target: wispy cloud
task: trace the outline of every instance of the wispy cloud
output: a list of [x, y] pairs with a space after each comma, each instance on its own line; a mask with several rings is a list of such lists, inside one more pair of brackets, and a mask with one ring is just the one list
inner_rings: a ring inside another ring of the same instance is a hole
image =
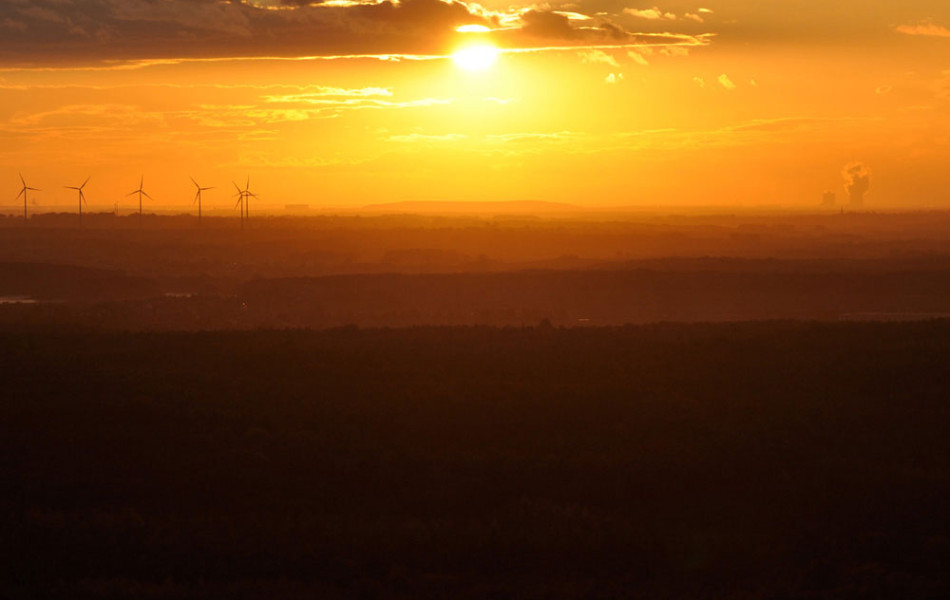
[[454, 133], [437, 135], [413, 133], [412, 134], [392, 135], [386, 138], [386, 141], [398, 143], [429, 143], [427, 144], [438, 143], [454, 142], [468, 139], [467, 135]]
[[605, 64], [610, 66], [619, 67], [617, 60], [612, 56], [601, 50], [590, 50], [578, 53], [581, 58], [582, 62], [589, 64], [599, 64], [597, 63]]
[[398, 143], [415, 144], [442, 144], [460, 142], [464, 141], [467, 145], [507, 145], [511, 144], [520, 145], [532, 143], [563, 143], [588, 137], [576, 132], [568, 131], [553, 131], [551, 132], [516, 132], [505, 134], [491, 134], [476, 136], [458, 133], [436, 134], [424, 134], [418, 133], [395, 135], [391, 135], [385, 138], [385, 141]]
[[636, 50], [632, 50], [628, 52], [628, 57], [632, 60], [637, 64], [641, 66], [649, 66], [649, 62], [646, 57], [648, 54], [644, 52]]
[[736, 84], [725, 74], [723, 74], [718, 77], [718, 81], [722, 87], [727, 90], [732, 91], [737, 88]]
[[391, 88], [373, 87], [350, 89], [320, 86], [314, 90], [301, 93], [265, 96], [263, 101], [274, 103], [310, 103], [314, 104], [323, 102], [330, 98], [346, 98], [393, 97], [393, 92]]
[[663, 11], [657, 7], [652, 7], [654, 8], [642, 9], [627, 8], [623, 10], [623, 13], [639, 18], [650, 20], [676, 20], [677, 16], [673, 13]]
[[915, 25], [901, 25], [895, 28], [897, 32], [907, 35], [919, 36], [942, 37], [950, 38], [950, 30], [946, 27], [936, 24], [930, 21], [926, 21]]

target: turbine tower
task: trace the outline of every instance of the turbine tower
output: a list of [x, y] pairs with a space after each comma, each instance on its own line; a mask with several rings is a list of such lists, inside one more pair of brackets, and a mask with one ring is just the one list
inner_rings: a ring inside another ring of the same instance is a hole
[[244, 208], [245, 218], [249, 223], [249, 198], [253, 197], [257, 198], [257, 195], [251, 192], [249, 188], [249, 176], [246, 181], [245, 188], [243, 192], [245, 197]]
[[22, 194], [24, 202], [24, 224], [28, 223], [27, 218], [28, 220], [27, 207], [28, 203], [27, 196], [28, 191], [41, 191], [40, 189], [27, 186], [27, 185], [21, 173], [19, 175], [23, 187], [17, 196], [17, 200]]
[[240, 223], [242, 230], [244, 226], [244, 213], [245, 205], [244, 207], [245, 195], [244, 190], [241, 189], [237, 184], [232, 181], [232, 183], [237, 191], [237, 194], [234, 196], [238, 198], [234, 208], [240, 207]]
[[87, 204], [84, 194], [83, 189], [88, 182], [90, 178], [88, 176], [81, 186], [63, 186], [67, 189], [78, 190], [79, 216], [79, 222], [80, 228], [82, 225], [82, 210], [83, 204]]
[[138, 189], [131, 192], [126, 196], [132, 196], [138, 193], [139, 201], [139, 222], [140, 228], [142, 225], [142, 199], [143, 195], [151, 200], [153, 200], [151, 196], [146, 192], [144, 190], [144, 176], [142, 176], [140, 180], [140, 185]]
[[232, 182], [237, 192], [236, 196], [238, 200], [234, 207], [241, 206], [241, 227], [243, 228], [245, 220], [249, 220], [249, 197], [253, 197], [257, 198], [257, 195], [249, 191], [249, 176], [246, 182], [245, 188], [242, 190], [236, 183]]
[[194, 178], [190, 177], [191, 181], [192, 181], [196, 188], [196, 194], [194, 199], [193, 204], [197, 203], [198, 209], [198, 221], [200, 225], [202, 215], [202, 192], [207, 190], [214, 189], [214, 187], [201, 187], [198, 183]]

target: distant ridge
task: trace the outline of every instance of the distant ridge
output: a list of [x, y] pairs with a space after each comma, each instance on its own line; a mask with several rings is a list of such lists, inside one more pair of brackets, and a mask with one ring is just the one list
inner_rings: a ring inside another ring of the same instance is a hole
[[363, 212], [382, 213], [458, 214], [530, 214], [561, 213], [581, 210], [578, 206], [564, 203], [540, 201], [406, 201], [365, 205], [359, 210]]

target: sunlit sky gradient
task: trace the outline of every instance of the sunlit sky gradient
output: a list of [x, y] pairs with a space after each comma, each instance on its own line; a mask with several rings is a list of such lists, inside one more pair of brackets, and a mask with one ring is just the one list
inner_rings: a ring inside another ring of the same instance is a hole
[[[73, 206], [76, 192], [62, 188], [92, 178], [86, 190], [91, 210], [134, 207], [125, 194], [137, 188], [141, 174], [156, 207], [190, 207], [194, 191], [188, 175], [215, 189], [205, 194], [206, 207], [233, 207], [231, 180], [249, 179], [262, 204], [349, 208], [384, 202], [427, 200], [543, 200], [589, 206], [817, 206], [825, 189], [844, 199], [842, 167], [857, 160], [873, 171], [867, 208], [950, 207], [950, 2], [943, 0], [866, 1], [772, 0], [607, 0], [513, 5], [497, 0], [474, 3], [407, 0], [397, 3], [181, 0], [4, 0], [0, 5], [0, 184], [9, 198], [0, 207], [14, 212], [21, 170], [41, 210]], [[460, 68], [450, 54], [474, 40], [503, 49], [495, 64], [479, 72]], [[487, 26], [489, 32], [457, 33], [465, 24]]]

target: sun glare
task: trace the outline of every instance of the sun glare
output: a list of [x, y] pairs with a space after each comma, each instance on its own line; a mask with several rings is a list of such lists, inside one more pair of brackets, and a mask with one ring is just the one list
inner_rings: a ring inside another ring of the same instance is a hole
[[455, 63], [463, 69], [470, 71], [479, 71], [484, 70], [490, 67], [496, 62], [499, 52], [498, 48], [491, 45], [482, 43], [480, 44], [467, 46], [460, 49], [453, 53], [452, 57]]
[[456, 32], [463, 33], [486, 33], [491, 31], [489, 28], [483, 25], [475, 24], [466, 24], [468, 25], [463, 25], [456, 28]]

